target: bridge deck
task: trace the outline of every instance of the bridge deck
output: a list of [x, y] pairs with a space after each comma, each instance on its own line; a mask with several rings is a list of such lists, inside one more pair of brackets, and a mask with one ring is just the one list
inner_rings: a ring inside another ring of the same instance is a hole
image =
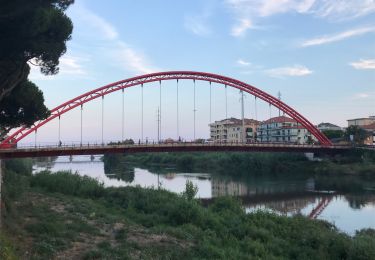
[[44, 157], [49, 156], [83, 155], [101, 154], [110, 153], [133, 153], [156, 152], [289, 152], [312, 153], [320, 153], [331, 154], [342, 153], [353, 148], [349, 146], [331, 146], [309, 145], [281, 144], [276, 144], [254, 143], [250, 144], [212, 143], [201, 144], [197, 143], [173, 143], [169, 144], [152, 144], [118, 145], [82, 145], [60, 146], [31, 147], [8, 149], [0, 149], [0, 158]]

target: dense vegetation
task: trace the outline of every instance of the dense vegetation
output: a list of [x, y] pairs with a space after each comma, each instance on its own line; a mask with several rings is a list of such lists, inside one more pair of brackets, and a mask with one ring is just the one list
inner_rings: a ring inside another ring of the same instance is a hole
[[131, 164], [155, 170], [159, 170], [168, 165], [173, 165], [177, 170], [189, 172], [190, 171], [199, 171], [223, 174], [228, 174], [235, 176], [273, 174], [280, 174], [284, 175], [289, 173], [291, 174], [311, 170], [307, 165], [313, 165], [315, 162], [309, 162], [303, 154], [271, 153], [241, 153], [237, 152], [227, 153], [198, 153], [151, 153], [126, 155], [112, 154], [103, 156], [106, 170], [109, 171], [121, 167], [125, 167]]
[[175, 167], [176, 170], [188, 172], [197, 171], [231, 175], [233, 177], [242, 177], [268, 175], [279, 175], [284, 177], [290, 175], [302, 175], [306, 176], [311, 175], [343, 174], [364, 175], [375, 176], [375, 151], [353, 150], [341, 155], [319, 157], [319, 160], [314, 161], [310, 161], [302, 154], [280, 153], [198, 153], [150, 153], [123, 155], [115, 154], [105, 155], [103, 159], [105, 166], [106, 173], [127, 172], [130, 165], [146, 168], [155, 171], [161, 171], [166, 165]]
[[193, 259], [250, 259], [375, 259], [375, 230], [363, 230], [352, 237], [339, 232], [331, 225], [323, 221], [313, 221], [301, 216], [290, 218], [262, 212], [246, 214], [240, 203], [232, 198], [220, 198], [208, 207], [204, 207], [197, 201], [192, 198], [195, 192], [194, 186], [188, 183], [185, 193], [180, 195], [161, 190], [143, 189], [138, 187], [108, 188], [92, 179], [65, 172], [52, 173], [46, 172], [33, 176], [30, 175], [29, 162], [15, 163], [10, 161], [7, 166], [5, 180], [6, 213], [4, 217], [5, 232], [0, 237], [0, 241], [8, 241], [0, 246], [0, 257], [16, 255], [21, 258], [47, 258], [56, 257], [94, 259], [125, 259], [129, 258], [156, 259]]
[[73, 26], [71, 20], [66, 16], [65, 11], [75, 0], [45, 0], [41, 1], [19, 0], [2, 0], [0, 3], [0, 33], [1, 37], [0, 46], [0, 139], [4, 138], [10, 129], [23, 125], [30, 126], [36, 121], [48, 117], [49, 112], [44, 103], [43, 95], [36, 85], [29, 81], [28, 77], [30, 70], [30, 66], [37, 66], [44, 75], [52, 75], [58, 72], [59, 59], [66, 51], [66, 43], [71, 37]]

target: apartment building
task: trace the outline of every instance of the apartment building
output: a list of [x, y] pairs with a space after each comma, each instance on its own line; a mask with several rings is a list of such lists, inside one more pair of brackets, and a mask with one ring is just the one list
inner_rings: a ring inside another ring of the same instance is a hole
[[254, 142], [256, 139], [256, 134], [257, 128], [259, 124], [259, 121], [245, 118], [244, 121], [244, 131], [242, 125], [242, 119], [232, 118], [225, 119], [209, 124], [210, 128], [210, 136], [212, 141], [217, 142]]
[[369, 145], [375, 145], [375, 116], [371, 116], [367, 118], [360, 118], [347, 120], [348, 124], [348, 128], [350, 126], [357, 126], [365, 130], [369, 133], [368, 137], [364, 140], [364, 144]]
[[348, 124], [348, 127], [353, 125], [356, 126], [362, 127], [363, 126], [370, 125], [374, 123], [375, 123], [375, 116], [371, 116], [367, 118], [361, 118], [351, 119], [347, 120]]
[[301, 125], [295, 120], [291, 118], [284, 116], [280, 116], [272, 118], [265, 121], [261, 122], [257, 130], [257, 142], [277, 142], [292, 143], [303, 144], [308, 143], [312, 141], [316, 141], [316, 138], [312, 136], [310, 132]]

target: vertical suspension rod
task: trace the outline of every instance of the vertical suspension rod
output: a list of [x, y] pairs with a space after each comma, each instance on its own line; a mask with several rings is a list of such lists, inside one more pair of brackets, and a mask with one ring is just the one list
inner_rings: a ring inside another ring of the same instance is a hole
[[158, 138], [160, 142], [161, 139], [161, 113], [162, 109], [161, 105], [162, 101], [162, 96], [161, 83], [161, 79], [159, 82], [160, 89], [159, 102], [159, 127], [158, 125], [159, 129], [159, 131]]
[[270, 120], [272, 116], [271, 109], [271, 104], [269, 104], [269, 116]]
[[101, 133], [102, 145], [104, 145], [104, 96], [102, 96], [102, 130], [101, 128], [102, 132]]
[[83, 105], [81, 105], [81, 112], [80, 110], [81, 114], [80, 112], [81, 119], [80, 117], [81, 121], [80, 123], [81, 123], [80, 127], [81, 125], [80, 134], [80, 144], [82, 147], [83, 128]]
[[209, 118], [211, 124], [212, 120], [212, 85], [211, 81], [209, 82], [210, 86], [209, 94], [210, 98], [210, 103], [209, 101], [210, 105], [209, 103], [210, 106], [209, 113], [210, 113]]
[[194, 84], [194, 95], [193, 99], [194, 97], [194, 103], [193, 101], [194, 105], [193, 111], [194, 115], [194, 122], [193, 124], [194, 130], [193, 134], [194, 132], [193, 138], [194, 136], [194, 142], [196, 138], [196, 90], [195, 79], [193, 80]]
[[58, 121], [58, 142], [60, 146], [61, 138], [61, 117], [59, 114]]
[[159, 144], [160, 142], [160, 109], [158, 106], [157, 115], [157, 140]]
[[226, 114], [225, 115], [227, 120], [228, 116], [228, 110], [227, 95], [227, 85], [225, 85], [225, 108]]
[[255, 104], [254, 102], [255, 106], [255, 119], [258, 120], [257, 109], [257, 98], [255, 95]]
[[144, 132], [144, 127], [143, 123], [144, 123], [143, 119], [144, 115], [144, 106], [143, 101], [144, 103], [143, 94], [143, 82], [141, 85], [141, 142], [143, 143], [144, 134], [143, 130]]
[[179, 133], [179, 81], [177, 78], [177, 140], [181, 139], [180, 138]]
[[245, 131], [244, 114], [244, 94], [242, 90], [240, 91], [241, 93], [241, 111], [242, 127], [241, 142], [245, 142]]
[[124, 113], [125, 115], [124, 104], [124, 89], [122, 89], [122, 141], [124, 141], [124, 134], [125, 130], [124, 128], [125, 118], [123, 117], [125, 117]]
[[35, 129], [34, 143], [35, 147], [37, 147], [37, 129]]

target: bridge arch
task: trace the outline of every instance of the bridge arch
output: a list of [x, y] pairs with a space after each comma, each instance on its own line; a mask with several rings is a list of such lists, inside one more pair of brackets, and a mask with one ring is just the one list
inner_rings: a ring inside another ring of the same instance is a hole
[[309, 131], [323, 146], [331, 146], [332, 144], [329, 139], [301, 114], [282, 101], [259, 89], [253, 86], [238, 80], [232, 78], [210, 73], [189, 71], [168, 71], [148, 74], [134, 77], [112, 83], [85, 93], [58, 106], [51, 110], [51, 114], [47, 119], [36, 122], [32, 127], [22, 127], [3, 140], [0, 144], [0, 148], [8, 147], [10, 143], [16, 143], [18, 142], [50, 121], [61, 116], [65, 113], [90, 101], [114, 92], [137, 85], [141, 85], [146, 83], [170, 80], [180, 80], [184, 79], [197, 80], [211, 82], [233, 87], [248, 93], [276, 107], [294, 119]]

